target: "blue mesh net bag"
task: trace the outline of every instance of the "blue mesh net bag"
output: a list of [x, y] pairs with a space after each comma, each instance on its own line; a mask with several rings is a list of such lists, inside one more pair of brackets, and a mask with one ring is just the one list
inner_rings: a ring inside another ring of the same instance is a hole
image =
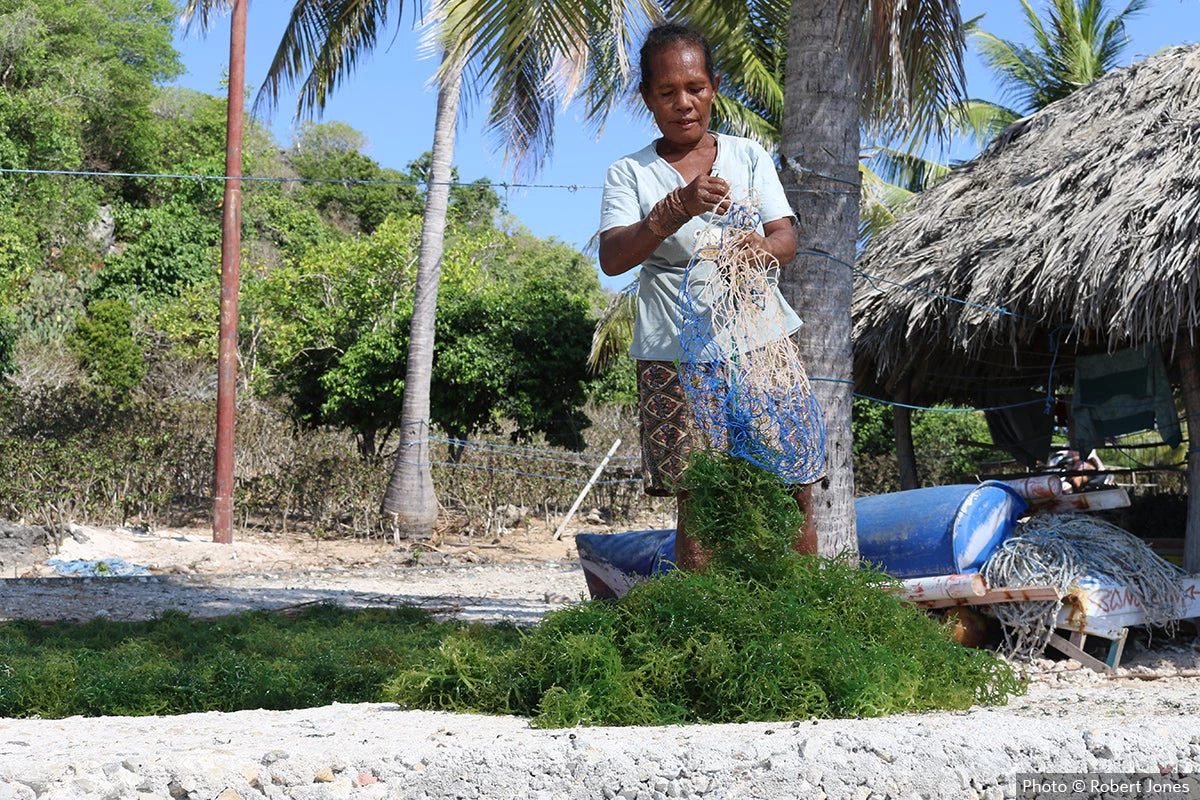
[[812, 389], [795, 343], [785, 335], [784, 311], [775, 296], [776, 262], [769, 254], [742, 244], [744, 237], [755, 231], [759, 220], [756, 200], [752, 197], [732, 204], [728, 213], [700, 232], [694, 257], [686, 269], [679, 296], [682, 355], [679, 374], [698, 423], [710, 446], [756, 464], [790, 484], [809, 484], [824, 474], [825, 436], [823, 414]]

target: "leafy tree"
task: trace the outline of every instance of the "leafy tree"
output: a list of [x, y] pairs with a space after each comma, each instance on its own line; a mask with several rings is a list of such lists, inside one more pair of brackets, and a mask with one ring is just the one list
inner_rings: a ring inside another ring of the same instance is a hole
[[419, 211], [421, 204], [416, 186], [402, 183], [414, 180], [412, 176], [395, 170], [384, 169], [360, 151], [366, 146], [365, 136], [347, 125], [339, 122], [316, 124], [310, 122], [303, 125], [288, 156], [288, 161], [301, 178], [329, 181], [395, 181], [397, 185], [376, 184], [356, 185], [333, 183], [317, 183], [304, 185], [299, 192], [326, 216], [342, 219], [349, 229], [372, 233], [390, 213], [405, 216]]
[[150, 208], [122, 207], [118, 215], [117, 234], [119, 239], [131, 241], [120, 253], [108, 259], [105, 268], [98, 274], [94, 292], [97, 297], [145, 298], [152, 301], [177, 295], [183, 288], [196, 284], [215, 271], [219, 262], [220, 224], [214, 214], [202, 215], [195, 205], [181, 201]]
[[989, 442], [990, 438], [983, 413], [941, 410], [937, 408], [926, 411], [914, 411], [913, 416], [913, 438], [914, 450], [920, 463], [928, 464], [935, 461], [945, 464], [948, 471], [962, 476], [975, 474], [978, 461], [992, 456], [995, 451], [962, 442]]
[[61, 0], [0, 0], [0, 29], [4, 43], [0, 50], [0, 84], [18, 100], [27, 100], [32, 113], [70, 118], [77, 125], [72, 129], [56, 125], [28, 130], [27, 136], [49, 143], [56, 136], [75, 139], [73, 145], [62, 142], [55, 146], [77, 148], [88, 166], [133, 171], [145, 168], [156, 143], [152, 117], [146, 99], [153, 94], [155, 84], [176, 76], [182, 69], [172, 43], [175, 8], [171, 0], [97, 0], [85, 3]]
[[514, 436], [522, 440], [540, 432], [551, 443], [581, 451], [584, 445], [582, 430], [591, 423], [581, 410], [587, 399], [588, 374], [585, 363], [593, 324], [588, 300], [566, 287], [535, 277], [523, 284], [491, 283], [483, 290], [462, 296], [449, 296], [439, 316], [438, 331], [439, 346], [434, 361], [431, 414], [433, 419], [453, 437], [464, 439], [482, 429], [493, 428], [502, 420], [511, 420], [518, 426]]
[[[147, 166], [157, 140], [148, 99], [154, 96], [155, 82], [172, 77], [181, 69], [172, 43], [174, 8], [170, 0], [97, 0], [87, 3], [59, 0], [0, 0], [0, 165], [7, 168], [140, 170]], [[59, 289], [77, 285], [76, 276], [93, 267], [100, 257], [100, 243], [89, 229], [107, 192], [122, 184], [58, 176], [0, 176], [0, 297], [15, 311], [17, 332], [61, 331], [60, 321], [73, 319], [83, 292], [63, 293]], [[29, 294], [38, 286], [50, 287], [55, 296], [43, 298]]]
[[[588, 379], [583, 360], [591, 336], [592, 310], [600, 285], [589, 262], [565, 244], [537, 240], [527, 235], [469, 228], [451, 233], [443, 261], [443, 312], [438, 321], [439, 345], [431, 380], [432, 420], [454, 436], [465, 438], [509, 420], [516, 422], [518, 438], [544, 433], [551, 441], [581, 447]], [[419, 218], [389, 218], [373, 235], [317, 248], [294, 264], [277, 267], [260, 283], [247, 286], [247, 307], [260, 309], [264, 332], [264, 366], [270, 370], [275, 388], [289, 398], [298, 421], [307, 425], [330, 425], [352, 430], [366, 456], [376, 456], [385, 446], [397, 423], [404, 396], [419, 233]]]
[[328, 243], [345, 239], [345, 234], [322, 217], [317, 209], [275, 187], [267, 186], [253, 193], [243, 208], [243, 228], [261, 243], [270, 243], [286, 258], [296, 259], [301, 257], [310, 249]]
[[[929, 410], [914, 410], [912, 415], [913, 445], [918, 464], [929, 464], [936, 460], [946, 468], [938, 471], [943, 474], [968, 475], [974, 472], [977, 461], [991, 454], [990, 450], [960, 443], [964, 441], [983, 442], [991, 441], [982, 412], [966, 412], [935, 409]], [[896, 451], [892, 412], [884, 403], [855, 398], [853, 408], [854, 456], [893, 456]]]
[[894, 454], [895, 450], [892, 415], [889, 408], [883, 404], [855, 397], [852, 409], [852, 424], [855, 455], [863, 455], [880, 456]]
[[[151, 105], [158, 129], [158, 149], [155, 155], [156, 166], [161, 170], [170, 171], [196, 157], [212, 159], [224, 158], [227, 114], [227, 102], [225, 98], [181, 87], [163, 87], [155, 91]], [[149, 184], [151, 189], [163, 185], [162, 181]]]
[[[398, 385], [383, 374], [396, 367], [404, 341], [395, 330], [410, 317], [419, 225], [416, 217], [393, 217], [385, 221], [373, 234], [315, 247], [293, 262], [278, 266], [260, 281], [246, 284], [244, 293], [248, 310], [256, 309], [263, 319], [265, 337], [263, 359], [269, 385], [291, 400], [296, 420], [307, 425], [331, 425], [348, 428], [357, 434], [364, 453], [373, 455], [396, 423], [396, 404], [402, 396], [403, 380]], [[470, 267], [471, 258], [452, 259], [447, 278], [454, 282], [458, 265]]]

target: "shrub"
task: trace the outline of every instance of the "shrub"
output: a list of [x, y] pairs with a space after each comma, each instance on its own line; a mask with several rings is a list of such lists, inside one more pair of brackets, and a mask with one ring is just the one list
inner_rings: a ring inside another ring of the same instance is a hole
[[141, 382], [146, 373], [145, 359], [140, 347], [133, 337], [132, 325], [133, 311], [129, 303], [118, 299], [102, 299], [90, 303], [86, 314], [77, 321], [75, 329], [68, 337], [68, 344], [81, 360], [95, 385], [115, 397], [122, 398]]

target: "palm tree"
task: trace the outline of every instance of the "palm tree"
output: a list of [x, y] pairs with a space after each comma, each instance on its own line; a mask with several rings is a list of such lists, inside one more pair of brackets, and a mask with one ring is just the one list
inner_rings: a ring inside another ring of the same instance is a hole
[[[1019, 118], [1037, 111], [1087, 85], [1118, 65], [1119, 59], [1128, 44], [1125, 21], [1146, 8], [1148, 0], [1133, 0], [1119, 13], [1111, 14], [1105, 0], [1050, 0], [1042, 20], [1027, 0], [1020, 0], [1032, 38], [1032, 45], [1004, 39], [980, 29], [981, 15], [963, 24], [985, 62], [999, 78], [1003, 92], [1016, 106], [971, 97], [950, 106], [941, 113], [953, 132], [969, 137], [982, 148]], [[919, 156], [912, 142], [902, 147], [872, 146], [863, 163], [863, 204], [860, 237], [866, 239], [891, 222], [915, 194], [930, 186], [950, 171], [948, 165]]]
[[853, 503], [852, 440], [850, 417], [853, 384], [850, 309], [861, 190], [859, 163], [861, 129], [918, 140], [938, 130], [938, 111], [963, 95], [962, 55], [964, 35], [957, 1], [941, 0], [899, 4], [869, 0], [792, 0], [787, 49], [788, 74], [780, 151], [785, 160], [784, 185], [791, 191], [799, 223], [798, 256], [781, 279], [781, 290], [806, 322], [798, 336], [810, 375], [821, 377], [814, 385], [826, 412], [828, 477], [814, 487], [812, 503], [821, 555], [857, 554]]
[[1110, 16], [1105, 0], [1049, 0], [1044, 22], [1027, 0], [1020, 0], [1033, 40], [1031, 45], [1000, 38], [975, 27], [970, 33], [986, 64], [998, 75], [1004, 94], [1017, 104], [1011, 107], [978, 100], [967, 101], [957, 108], [957, 124], [974, 135], [980, 144], [985, 144], [1001, 131], [1022, 116], [1035, 112], [1091, 83], [1118, 65], [1120, 56], [1128, 43], [1125, 27], [1126, 20], [1147, 8], [1148, 0], [1133, 0], [1119, 13]]
[[[438, 507], [432, 479], [429, 441], [430, 393], [440, 272], [449, 201], [454, 145], [463, 77], [463, 62], [444, 50], [439, 76], [434, 133], [417, 267], [397, 459], [382, 504], [382, 511], [391, 521], [396, 538], [428, 538], [436, 520]], [[292, 83], [305, 75], [296, 107], [297, 117], [322, 111], [329, 94], [352, 73], [357, 59], [370, 53], [378, 43], [379, 34], [388, 28], [390, 6], [401, 16], [403, 0], [297, 0], [258, 99], [276, 105], [283, 82]]]

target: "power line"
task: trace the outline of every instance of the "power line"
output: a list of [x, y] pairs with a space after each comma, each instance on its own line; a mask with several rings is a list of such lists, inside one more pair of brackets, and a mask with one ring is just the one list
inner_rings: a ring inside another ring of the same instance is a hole
[[232, 176], [212, 174], [184, 173], [151, 173], [15, 168], [0, 168], [0, 174], [11, 174], [106, 178], [169, 179], [212, 181], [238, 180], [246, 182], [279, 183], [324, 184], [351, 186], [421, 186], [444, 185], [448, 186], [501, 188], [505, 190], [535, 188], [563, 189], [572, 192], [583, 190], [602, 190], [603, 186], [572, 184], [550, 184], [474, 181], [454, 181], [436, 182], [412, 179], [404, 180], [334, 178], [313, 178], [266, 176]]

